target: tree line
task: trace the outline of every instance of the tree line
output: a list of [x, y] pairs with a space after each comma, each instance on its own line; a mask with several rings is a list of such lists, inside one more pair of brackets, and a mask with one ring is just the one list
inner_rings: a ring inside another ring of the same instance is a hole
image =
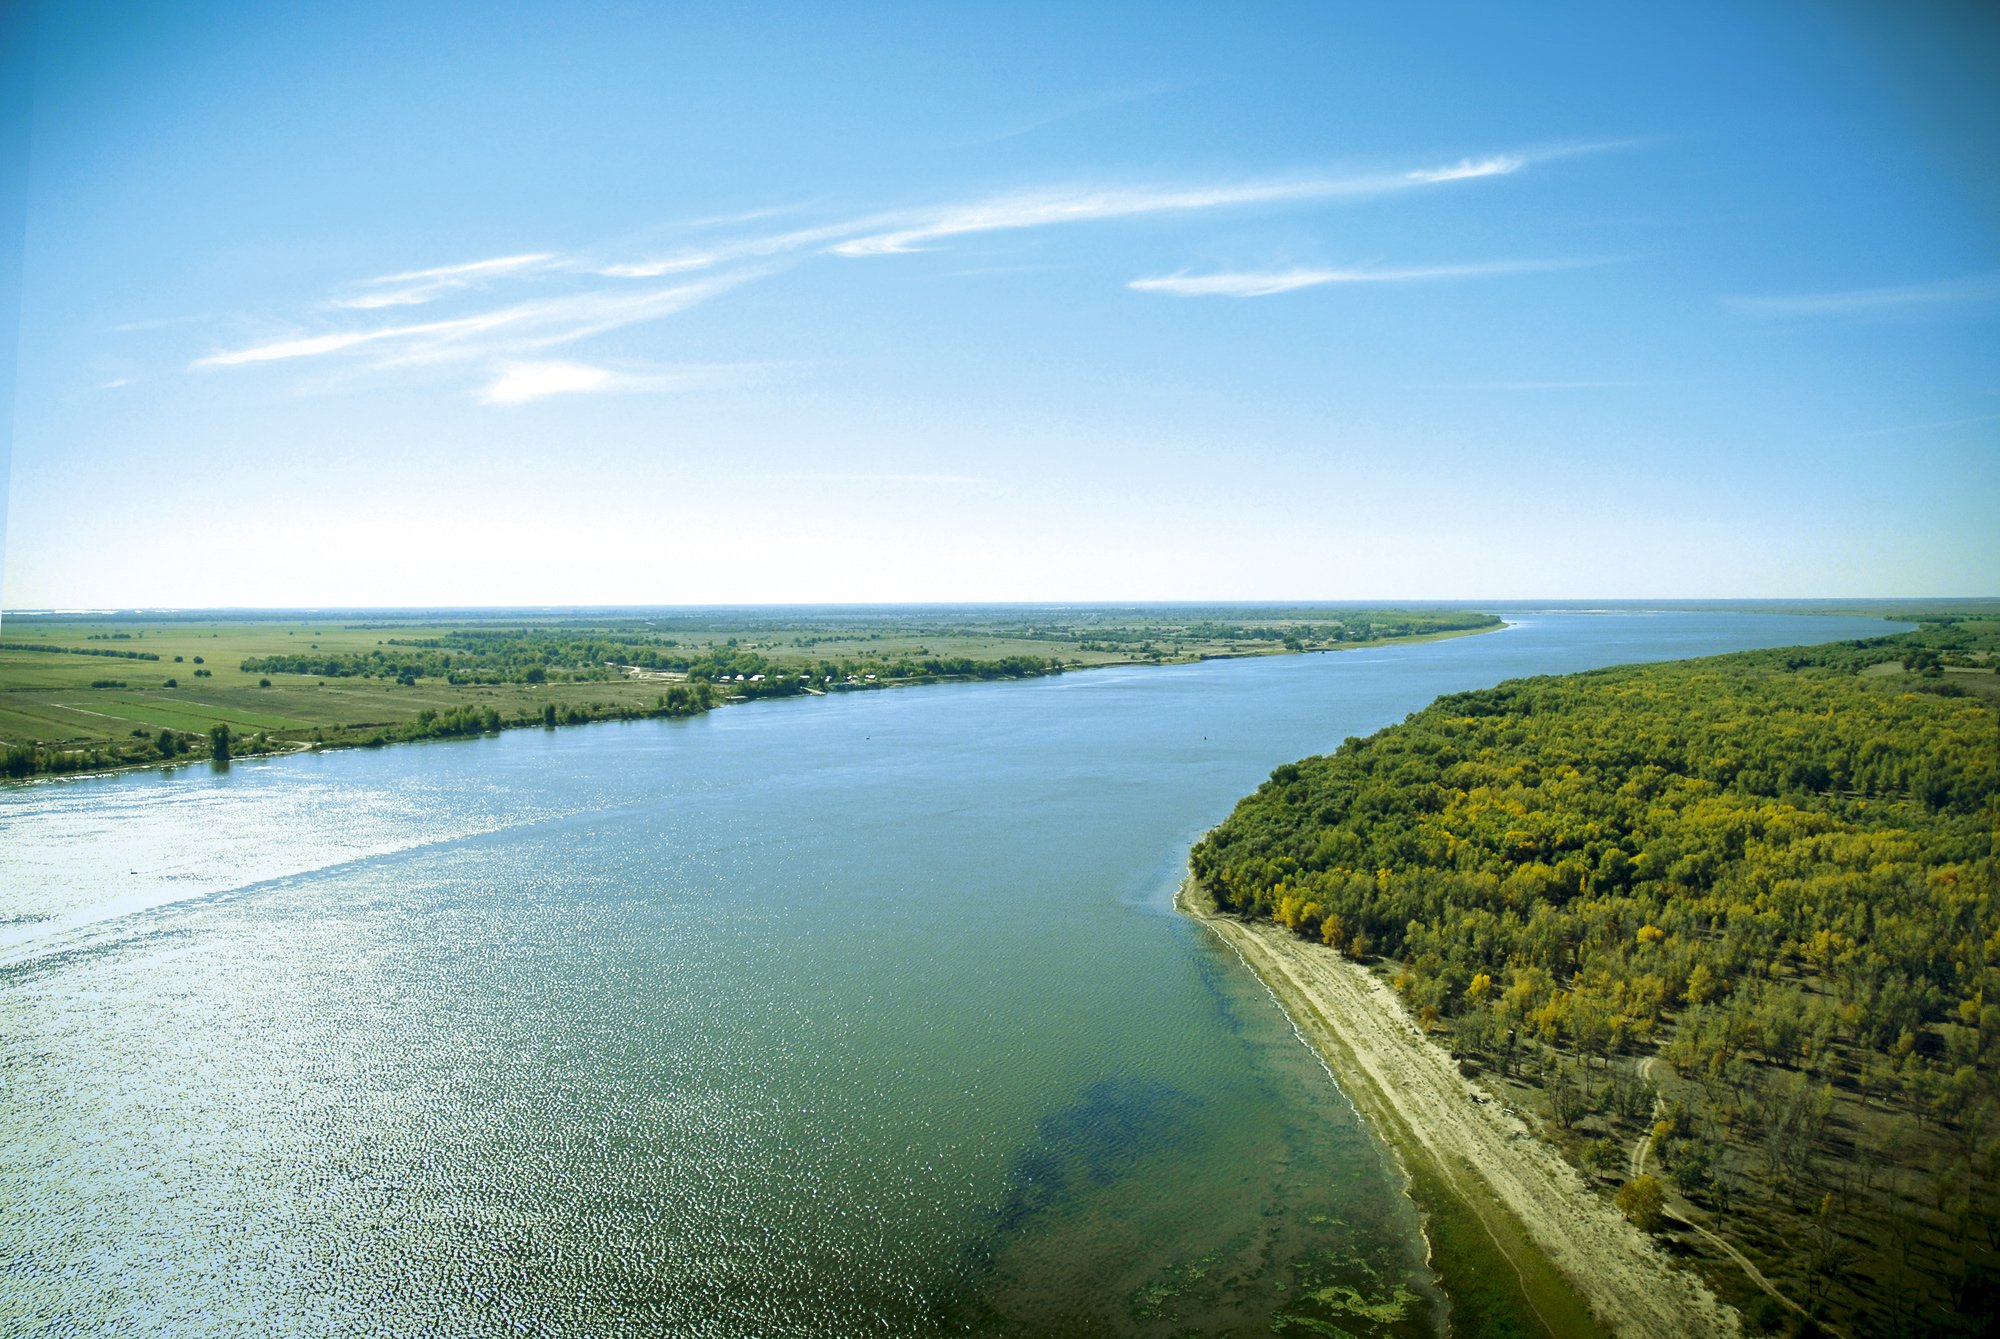
[[161, 658], [157, 653], [109, 648], [91, 648], [62, 646], [38, 643], [0, 642], [0, 651], [11, 651], [64, 654], [145, 661], [157, 661]]
[[393, 679], [412, 683], [428, 676], [456, 685], [606, 681], [625, 677], [628, 669], [681, 673], [711, 682], [744, 676], [734, 690], [751, 697], [803, 692], [809, 681], [821, 686], [874, 676], [877, 681], [952, 678], [1015, 678], [1060, 672], [1063, 665], [1054, 658], [1012, 656], [988, 660], [918, 655], [777, 660], [732, 644], [704, 649], [687, 648], [670, 639], [564, 635], [532, 630], [470, 630], [354, 652], [309, 652], [246, 658], [239, 665], [245, 673], [288, 674], [326, 678], [360, 677]]

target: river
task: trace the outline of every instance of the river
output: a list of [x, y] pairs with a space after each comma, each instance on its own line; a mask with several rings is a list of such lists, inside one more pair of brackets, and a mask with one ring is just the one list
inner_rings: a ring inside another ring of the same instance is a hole
[[704, 1335], [1320, 1333], [1437, 1334], [1449, 1318], [1394, 1166], [1252, 976], [1169, 905], [1189, 846], [1277, 765], [1391, 723], [1442, 693], [1526, 674], [1882, 633], [1879, 620], [1798, 615], [1507, 609], [1507, 630], [1428, 644], [740, 704], [694, 720], [627, 723], [0, 787], [0, 1329], [10, 1333]]

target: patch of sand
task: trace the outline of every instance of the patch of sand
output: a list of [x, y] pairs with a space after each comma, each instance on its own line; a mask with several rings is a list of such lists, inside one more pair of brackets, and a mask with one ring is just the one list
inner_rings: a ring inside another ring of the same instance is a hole
[[1614, 1335], [1676, 1339], [1739, 1334], [1739, 1318], [1692, 1273], [1674, 1268], [1641, 1232], [1586, 1186], [1579, 1175], [1485, 1089], [1461, 1076], [1449, 1054], [1428, 1039], [1385, 982], [1331, 950], [1311, 944], [1269, 922], [1250, 922], [1219, 913], [1190, 878], [1175, 901], [1180, 909], [1216, 933], [1271, 989], [1303, 1037], [1321, 1053], [1357, 1106], [1403, 1156], [1418, 1156], [1485, 1221], [1498, 1205], [1588, 1303], [1596, 1320]]

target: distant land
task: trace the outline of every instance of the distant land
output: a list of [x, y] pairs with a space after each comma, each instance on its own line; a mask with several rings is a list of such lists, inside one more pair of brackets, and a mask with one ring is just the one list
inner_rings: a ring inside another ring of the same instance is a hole
[[1504, 624], [1497, 614], [1443, 606], [1297, 604], [1076, 606], [777, 606], [726, 608], [210, 610], [52, 610], [9, 613], [0, 625], [0, 772], [15, 777], [490, 733], [512, 727], [693, 715], [735, 700], [834, 693], [943, 681], [1025, 678], [1111, 665], [1164, 664], [1237, 656], [1332, 650], [1493, 630]]

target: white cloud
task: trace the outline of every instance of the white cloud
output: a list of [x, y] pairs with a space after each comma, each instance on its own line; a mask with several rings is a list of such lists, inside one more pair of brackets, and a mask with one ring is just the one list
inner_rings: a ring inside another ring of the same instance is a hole
[[1518, 155], [1496, 155], [1478, 160], [1468, 158], [1452, 165], [1431, 169], [1420, 169], [1407, 174], [1408, 179], [1414, 182], [1431, 184], [1511, 174], [1525, 166], [1527, 159]]
[[419, 281], [436, 281], [470, 279], [537, 266], [558, 258], [552, 253], [526, 253], [450, 265], [424, 268], [381, 276], [360, 282], [371, 284], [389, 284]]
[[1578, 267], [1599, 261], [1515, 261], [1391, 269], [1292, 269], [1280, 271], [1225, 272], [1202, 275], [1178, 274], [1132, 280], [1128, 286], [1135, 291], [1164, 293], [1179, 297], [1208, 296], [1252, 297], [1273, 295], [1327, 284], [1396, 283], [1474, 277]]
[[923, 249], [925, 243], [962, 235], [1173, 212], [1187, 212], [1246, 205], [1385, 194], [1425, 185], [1509, 174], [1527, 165], [1526, 156], [1509, 156], [1391, 175], [1307, 178], [1188, 188], [1093, 190], [1017, 194], [915, 213], [903, 224], [845, 239], [829, 249], [836, 254], [853, 257], [899, 254]]
[[[686, 284], [637, 291], [597, 290], [532, 301], [448, 320], [386, 326], [294, 338], [208, 356], [194, 362], [197, 368], [232, 366], [315, 357], [367, 346], [384, 346], [377, 360], [385, 366], [475, 358], [506, 351], [550, 347], [626, 326], [657, 320], [688, 308], [752, 276], [747, 272]], [[474, 338], [499, 333], [500, 340]]]
[[195, 368], [233, 366], [318, 356], [385, 341], [444, 340], [505, 325], [520, 319], [521, 307], [454, 319], [301, 337], [208, 356], [194, 361]]
[[552, 253], [527, 253], [458, 264], [408, 271], [361, 281], [355, 286], [375, 290], [335, 300], [333, 305], [344, 308], [366, 310], [397, 306], [419, 305], [454, 292], [480, 285], [493, 278], [547, 267], [561, 259]]
[[593, 271], [597, 276], [618, 278], [644, 278], [659, 277], [671, 273], [686, 272], [711, 266], [721, 258], [714, 252], [682, 253], [683, 254], [667, 258], [607, 265]]
[[607, 369], [563, 361], [508, 364], [479, 397], [487, 404], [508, 405], [519, 404], [559, 394], [607, 390], [615, 384], [614, 374]]
[[423, 326], [405, 326], [367, 331], [332, 333], [274, 342], [196, 359], [192, 366], [198, 368], [233, 366], [314, 356], [340, 351], [374, 341], [399, 337], [429, 329]]
[[535, 301], [510, 309], [518, 320], [539, 333], [530, 337], [536, 347], [566, 343], [623, 327], [657, 320], [688, 309], [757, 276], [757, 271], [742, 271], [693, 282], [636, 292], [600, 290]]
[[880, 217], [744, 238], [643, 260], [590, 266], [590, 272], [604, 277], [625, 278], [646, 278], [690, 271], [741, 260], [762, 259], [785, 254], [848, 237], [861, 230], [885, 225], [885, 218]]
[[[648, 258], [535, 251], [398, 272], [357, 281], [331, 303], [361, 322], [367, 313], [420, 305], [530, 278], [556, 291], [551, 295], [425, 321], [385, 321], [298, 333], [197, 358], [190, 366], [207, 369], [363, 355], [375, 368], [483, 360], [496, 370], [485, 397], [496, 403], [515, 403], [562, 391], [632, 387], [631, 377], [539, 390], [551, 376], [577, 378], [580, 365], [538, 362], [535, 353], [673, 315], [779, 266], [780, 258], [820, 250], [848, 257], [898, 255], [959, 236], [1093, 221], [1406, 191], [1514, 172], [1559, 150], [1537, 150], [1409, 171], [1164, 187], [1111, 187], [1021, 192], [971, 201], [883, 212], [777, 233], [691, 240], [681, 248]], [[1328, 283], [1439, 278], [1540, 266], [1511, 264], [1396, 271], [1329, 270], [1141, 279], [1131, 286], [1144, 291], [1251, 296]], [[750, 221], [786, 207], [717, 222]], [[688, 276], [678, 283], [648, 283], [668, 276]]]
[[1723, 300], [1726, 306], [1746, 314], [1784, 316], [1840, 315], [1908, 311], [1960, 304], [1984, 302], [2000, 298], [2000, 273], [1984, 273], [1925, 283], [1809, 294], [1728, 297]]
[[520, 404], [554, 395], [574, 393], [616, 393], [621, 394], [674, 392], [746, 384], [765, 372], [767, 364], [690, 364], [616, 370], [567, 360], [526, 360], [501, 363], [493, 380], [480, 391], [480, 401], [494, 405]]
[[832, 254], [855, 257], [903, 254], [924, 249], [924, 244], [958, 236], [1127, 217], [1338, 197], [1387, 194], [1426, 186], [1515, 173], [1539, 157], [1579, 150], [1565, 149], [1539, 154], [1496, 155], [1427, 169], [1343, 177], [1316, 176], [1188, 187], [1087, 188], [1019, 192], [980, 200], [885, 212], [836, 223], [673, 252], [661, 257], [596, 265], [590, 271], [607, 277], [646, 278], [693, 270], [740, 259], [774, 256], [824, 244]]

